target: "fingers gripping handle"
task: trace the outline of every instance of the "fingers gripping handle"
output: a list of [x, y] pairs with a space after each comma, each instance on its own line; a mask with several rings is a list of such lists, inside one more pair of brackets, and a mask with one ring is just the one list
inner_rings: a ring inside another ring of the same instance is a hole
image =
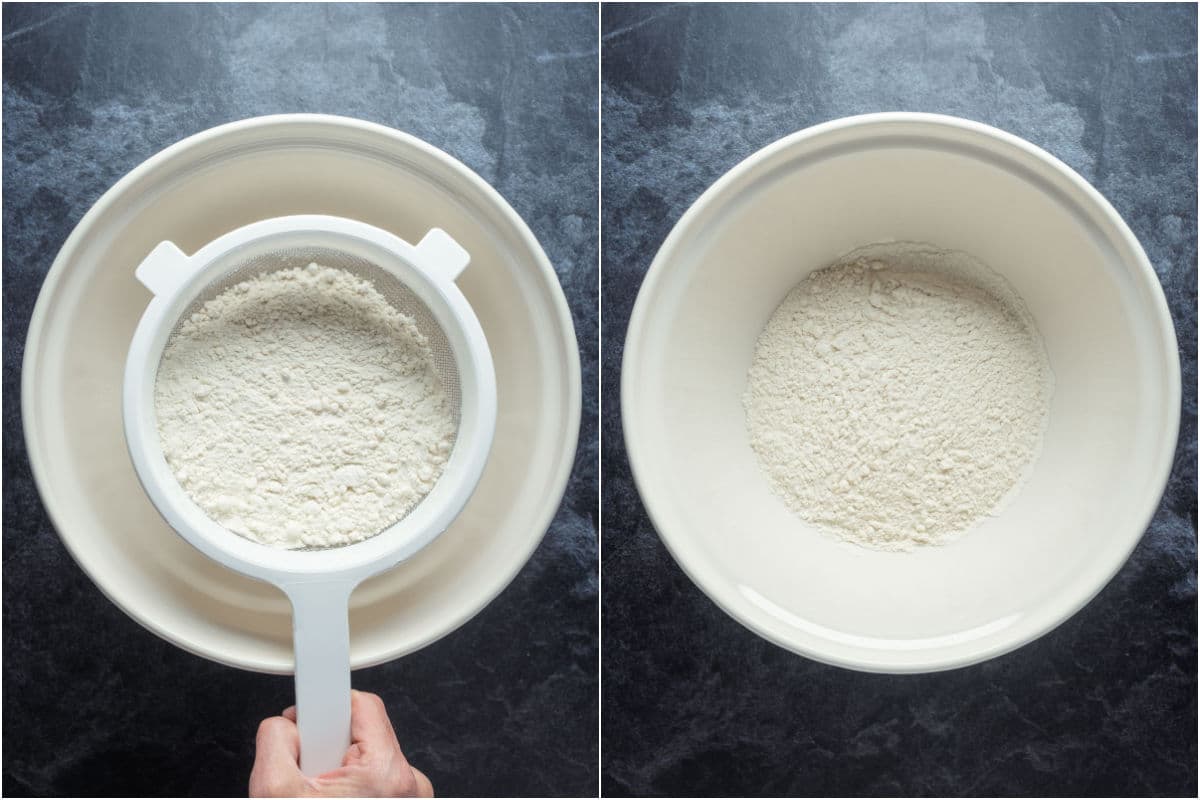
[[351, 700], [348, 603], [353, 584], [339, 583], [302, 583], [286, 587], [293, 609], [296, 708], [300, 742], [300, 766], [305, 775], [316, 776], [340, 767], [350, 743]]

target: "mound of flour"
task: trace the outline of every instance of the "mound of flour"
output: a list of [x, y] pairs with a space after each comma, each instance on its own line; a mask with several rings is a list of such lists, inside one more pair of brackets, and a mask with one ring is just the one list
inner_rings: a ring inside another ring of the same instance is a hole
[[966, 530], [1003, 503], [1039, 451], [1051, 390], [1051, 374], [1038, 331], [1022, 302], [1003, 279], [966, 254], [911, 242], [870, 245], [807, 277], [786, 296], [759, 336], [744, 398], [751, 445], [775, 492], [802, 518], [861, 546], [904, 551], [916, 545], [937, 544]]
[[351, 543], [373, 536], [406, 515], [432, 488], [448, 458], [456, 430], [451, 408], [434, 368], [430, 346], [411, 320], [388, 304], [369, 282], [344, 271], [311, 264], [304, 268], [286, 269], [241, 282], [206, 303], [180, 326], [163, 354], [154, 390], [158, 429], [167, 461], [187, 494], [216, 522], [249, 539], [281, 548], [324, 547]]

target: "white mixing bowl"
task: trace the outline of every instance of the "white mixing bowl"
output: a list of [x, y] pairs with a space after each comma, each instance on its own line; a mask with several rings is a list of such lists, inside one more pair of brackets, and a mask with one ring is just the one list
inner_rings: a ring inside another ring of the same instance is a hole
[[79, 222], [46, 276], [30, 325], [22, 370], [22, 413], [31, 466], [46, 508], [72, 556], [109, 598], [142, 625], [184, 649], [231, 666], [284, 674], [293, 667], [291, 605], [279, 589], [241, 575], [206, 557], [170, 530], [146, 496], [130, 461], [121, 420], [121, 382], [132, 335], [151, 297], [133, 270], [158, 243], [170, 239], [188, 254], [228, 232], [259, 220], [296, 214], [321, 214], [355, 219], [416, 243], [431, 227], [443, 228], [471, 254], [471, 265], [458, 282], [484, 329], [495, 364], [498, 403], [496, 431], [485, 472], [466, 507], [447, 531], [405, 563], [365, 581], [350, 598], [351, 660], [355, 668], [377, 664], [417, 650], [458, 628], [498, 595], [533, 553], [559, 506], [572, 468], [580, 421], [580, 365], [570, 311], [553, 269], [529, 228], [499, 194], [466, 166], [418, 139], [380, 125], [336, 116], [297, 114], [251, 118], [201, 132], [149, 158], [113, 186]]
[[[707, 190], [676, 225], [651, 266], [632, 315], [623, 363], [622, 404], [625, 438], [636, 481], [655, 526], [682, 568], [718, 605], [754, 632], [784, 647], [826, 663], [879, 672], [924, 672], [971, 664], [1014, 649], [1056, 626], [1086, 604], [1122, 566], [1152, 517], [1168, 477], [1178, 433], [1180, 390], [1177, 344], [1165, 299], [1150, 263], [1129, 228], [1099, 193], [1059, 160], [1017, 137], [970, 121], [928, 114], [890, 113], [847, 118], [810, 128], [776, 142], [742, 162]], [[757, 336], [785, 293], [806, 275], [861, 245], [888, 240], [913, 240], [968, 252], [1001, 273], [1024, 299], [1044, 338], [1056, 383], [1042, 452], [1004, 511], [951, 544], [907, 553], [877, 552], [840, 542], [802, 522], [772, 493], [748, 443], [741, 399]]]

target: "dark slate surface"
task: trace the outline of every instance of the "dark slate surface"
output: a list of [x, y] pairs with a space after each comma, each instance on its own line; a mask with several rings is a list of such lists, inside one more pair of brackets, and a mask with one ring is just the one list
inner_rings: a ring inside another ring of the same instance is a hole
[[532, 562], [493, 604], [459, 631], [414, 656], [354, 674], [354, 684], [385, 697], [410, 760], [428, 773], [440, 794], [590, 795], [597, 787], [596, 509], [596, 11], [595, 7], [274, 6], [70, 7], [4, 6], [4, 209], [3, 788], [5, 795], [245, 795], [257, 722], [291, 702], [291, 679], [245, 673], [196, 658], [152, 636], [107, 601], [71, 560], [46, 519], [30, 476], [20, 429], [19, 386], [23, 342], [36, 292], [58, 248], [84, 212], [118, 178], [153, 153], [189, 134], [238, 118], [287, 111], [327, 112], [365, 118], [412, 132], [460, 158], [495, 186], [528, 222], [557, 268], [571, 305], [582, 350], [585, 404], [580, 450], [566, 500]]
[[[603, 299], [603, 786], [606, 794], [745, 795], [903, 794], [994, 795], [1196, 795], [1196, 9], [1188, 6], [870, 5], [838, 6], [606, 6], [603, 10]], [[886, 110], [931, 111], [970, 117], [1011, 131], [1055, 153], [1102, 190], [1137, 233], [1164, 284], [1175, 319], [1184, 370], [1183, 425], [1171, 484], [1149, 531], [1128, 564], [1092, 604], [1060, 628], [1023, 649], [985, 664], [941, 674], [904, 677], [867, 675], [820, 665], [768, 644], [725, 615], [689, 581], [664, 549], [644, 513], [626, 463], [616, 398], [625, 327], [644, 272], [673, 223], [711, 182], [753, 151], [792, 131], [840, 116]]]

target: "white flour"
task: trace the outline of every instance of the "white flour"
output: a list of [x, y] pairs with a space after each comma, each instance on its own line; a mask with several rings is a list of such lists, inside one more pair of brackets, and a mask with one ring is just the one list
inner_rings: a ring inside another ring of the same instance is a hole
[[1040, 338], [1023, 302], [999, 276], [965, 254], [912, 243], [888, 243], [861, 248], [830, 267], [811, 274], [788, 294], [759, 336], [744, 398], [751, 444], [776, 493], [799, 516], [856, 544], [886, 550], [906, 550], [920, 544], [938, 544], [964, 531], [1001, 505], [1039, 450], [1051, 389], [1051, 373]]
[[447, 460], [455, 432], [450, 405], [433, 367], [430, 346], [411, 320], [389, 305], [369, 282], [344, 271], [311, 264], [307, 268], [278, 271], [237, 284], [211, 300], [183, 324], [164, 353], [156, 383], [155, 404], [165, 457], [184, 489], [210, 517], [228, 529], [258, 542], [283, 548], [342, 545], [368, 538], [402, 518], [432, 488]]

